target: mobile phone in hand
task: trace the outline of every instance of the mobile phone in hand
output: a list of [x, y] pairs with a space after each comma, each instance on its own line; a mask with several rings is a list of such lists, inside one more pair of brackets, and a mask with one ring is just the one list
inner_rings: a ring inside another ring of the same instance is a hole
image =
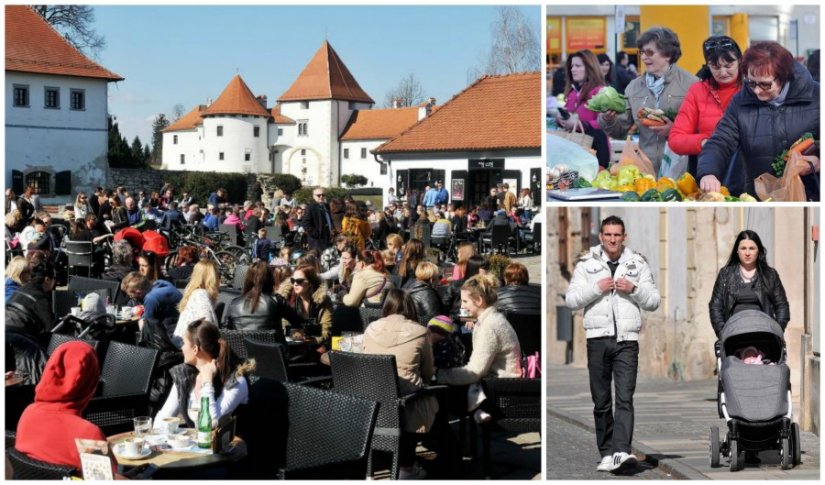
[[570, 114], [565, 108], [559, 107], [558, 110], [562, 119], [567, 120], [569, 119], [571, 115]]

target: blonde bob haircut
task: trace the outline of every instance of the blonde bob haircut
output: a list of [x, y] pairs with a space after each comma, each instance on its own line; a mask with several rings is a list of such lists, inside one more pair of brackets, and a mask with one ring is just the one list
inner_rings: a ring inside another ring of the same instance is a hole
[[461, 289], [462, 291], [466, 291], [472, 299], [481, 298], [487, 307], [494, 305], [497, 299], [497, 289], [499, 285], [497, 279], [491, 275], [476, 275], [465, 281]]
[[25, 257], [21, 256], [15, 256], [6, 267], [5, 276], [11, 279], [20, 285], [23, 285], [29, 282], [30, 278], [30, 271], [29, 264]]
[[434, 264], [428, 261], [424, 261], [419, 263], [416, 268], [415, 272], [415, 276], [417, 280], [427, 282], [431, 280], [439, 274], [439, 268]]
[[178, 306], [179, 312], [183, 312], [191, 296], [197, 289], [205, 289], [213, 306], [217, 300], [220, 282], [219, 272], [216, 262], [211, 260], [202, 260], [194, 265], [190, 280], [185, 289]]

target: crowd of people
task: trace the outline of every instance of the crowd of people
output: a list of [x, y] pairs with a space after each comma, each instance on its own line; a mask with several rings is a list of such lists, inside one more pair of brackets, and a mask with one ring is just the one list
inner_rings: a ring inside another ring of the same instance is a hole
[[[644, 74], [638, 76], [626, 67], [627, 54], [621, 51], [615, 66], [606, 55], [584, 50], [572, 53], [554, 75], [550, 92], [564, 96], [564, 103], [548, 98], [548, 115], [555, 113], [555, 124], [566, 131], [582, 130], [593, 137], [593, 146], [600, 166], [607, 167], [611, 160], [611, 139], [624, 139], [633, 128], [639, 134], [639, 147], [650, 160], [657, 175], [665, 158], [682, 173], [689, 172], [706, 192], [718, 192], [723, 185], [733, 194], [747, 193], [756, 196], [754, 180], [766, 173], [776, 175], [779, 171], [771, 165], [780, 154], [807, 133], [819, 140], [819, 49], [802, 65], [784, 46], [772, 41], [753, 42], [745, 51], [729, 36], [710, 36], [699, 46], [682, 46], [675, 32], [665, 27], [652, 27], [637, 38], [639, 57], [645, 67]], [[600, 113], [589, 110], [586, 103], [608, 85], [627, 97], [627, 108], [625, 112], [608, 111]], [[798, 162], [807, 200], [819, 200], [819, 157], [817, 153]], [[701, 48], [705, 63], [695, 76], [678, 65], [683, 48]], [[649, 123], [643, 120], [642, 108], [661, 110], [660, 123]], [[667, 172], [675, 180], [679, 173]], [[560, 107], [570, 116], [564, 117]]]
[[[505, 186], [493, 188], [484, 204], [470, 211], [442, 200], [440, 183], [419, 201], [394, 199], [381, 211], [351, 198], [326, 204], [324, 188], [314, 188], [310, 204], [299, 204], [287, 193], [267, 206], [260, 200], [231, 205], [226, 189], [217, 189], [206, 201], [205, 210], [185, 192], [178, 196], [171, 185], [155, 192], [97, 189], [91, 198], [80, 192], [60, 222], [45, 212], [28, 209], [26, 195], [18, 199], [7, 190], [6, 213], [7, 268], [6, 273], [6, 369], [24, 377], [29, 385], [50, 386], [57, 378], [49, 372], [83, 373], [88, 382], [96, 381], [94, 354], [73, 346], [46, 356], [51, 331], [64, 315], [54, 315], [52, 299], [66, 281], [63, 247], [67, 241], [91, 241], [99, 254], [90, 275], [118, 283], [121, 305], [137, 309], [133, 323], [137, 343], [160, 351], [161, 382], [154, 384], [150, 404], [157, 423], [168, 416], [179, 416], [191, 427], [198, 416], [192, 407], [207, 396], [213, 420], [231, 414], [249, 400], [249, 378], [255, 363], [241, 360], [230, 349], [221, 334], [224, 330], [273, 330], [276, 340], [303, 339], [311, 345], [316, 363], [332, 348], [336, 306], [381, 308], [382, 318], [370, 324], [364, 337], [364, 352], [396, 354], [399, 375], [404, 387], [419, 388], [433, 381], [476, 386], [486, 376], [521, 377], [521, 354], [516, 334], [504, 316], [508, 312], [540, 312], [541, 302], [538, 285], [530, 285], [527, 267], [515, 261], [495, 275], [488, 257], [477, 254], [475, 237], [465, 229], [486, 220], [491, 228], [500, 220], [516, 229], [533, 217], [529, 191], [519, 198]], [[252, 258], [241, 279], [239, 292], [224, 305], [217, 303], [223, 287], [216, 260], [207, 259], [193, 246], [175, 247], [174, 228], [180, 227], [208, 233], [218, 224], [236, 225]], [[439, 406], [431, 401], [419, 409], [409, 409], [401, 468], [402, 478], [422, 478], [424, 472], [414, 462], [416, 433], [430, 430]], [[34, 428], [57, 441], [53, 451], [26, 445], [19, 450], [46, 462], [79, 466], [78, 457], [66, 440], [33, 423], [34, 407], [20, 422], [23, 443], [40, 443], [31, 437]], [[89, 398], [89, 388], [65, 389], [72, 384], [63, 382], [59, 393], [48, 390], [78, 421]], [[448, 262], [428, 254], [420, 232], [429, 232], [433, 238], [456, 237], [456, 261]], [[166, 242], [160, 247], [178, 249], [172, 265], [164, 264], [164, 251], [153, 251], [131, 235], [158, 231]], [[82, 299], [80, 317], [107, 313], [106, 303], [93, 292]], [[490, 419], [480, 387], [467, 396], [478, 421]], [[99, 429], [85, 421], [75, 437], [100, 438]], [[268, 230], [294, 237], [267, 238]]]

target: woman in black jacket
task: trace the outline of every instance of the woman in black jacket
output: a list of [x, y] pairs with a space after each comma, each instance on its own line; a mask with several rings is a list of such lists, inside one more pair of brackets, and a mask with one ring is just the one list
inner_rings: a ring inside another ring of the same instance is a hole
[[418, 264], [415, 271], [415, 279], [410, 279], [402, 289], [411, 297], [415, 305], [416, 311], [418, 318], [418, 322], [425, 326], [431, 318], [443, 314], [442, 303], [438, 293], [434, 287], [439, 278], [440, 274], [438, 266], [432, 263], [424, 261]]
[[[794, 60], [790, 52], [776, 42], [765, 41], [752, 44], [744, 54], [741, 65], [742, 72], [746, 74], [745, 83], [746, 87], [734, 96], [713, 134], [704, 145], [698, 159], [698, 176], [702, 190], [718, 192], [728, 170], [728, 166], [738, 151], [745, 163], [745, 190], [755, 196], [754, 179], [765, 173], [773, 173], [772, 161], [804, 134], [810, 131], [815, 139], [819, 139], [820, 103], [819, 83], [814, 82], [809, 72], [800, 64]], [[801, 173], [808, 200], [819, 201], [819, 159], [810, 165], [806, 164]]]
[[529, 274], [526, 266], [519, 263], [512, 263], [505, 268], [504, 275], [505, 286], [500, 287], [497, 291], [496, 307], [499, 312], [504, 313], [512, 312], [525, 313], [540, 313], [541, 309], [541, 291], [539, 285], [529, 285]]
[[232, 300], [227, 308], [223, 323], [223, 328], [242, 330], [281, 330], [276, 333], [276, 340], [281, 343], [286, 343], [281, 322], [284, 318], [297, 327], [303, 321], [293, 309], [289, 307], [281, 297], [273, 294], [274, 288], [274, 279], [272, 273], [265, 262], [259, 261], [249, 267], [245, 276], [242, 295]]
[[757, 233], [750, 230], [740, 232], [734, 244], [727, 265], [722, 268], [717, 277], [709, 306], [711, 323], [715, 332], [718, 337], [726, 321], [737, 312], [750, 309], [760, 310], [773, 318], [784, 330], [790, 318], [789, 306], [783, 285], [776, 270], [767, 265], [766, 251]]

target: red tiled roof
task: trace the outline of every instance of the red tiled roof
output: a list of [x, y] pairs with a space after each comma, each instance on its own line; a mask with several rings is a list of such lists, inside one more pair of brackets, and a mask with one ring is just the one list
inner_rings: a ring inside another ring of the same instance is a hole
[[374, 100], [360, 87], [354, 77], [329, 43], [325, 41], [288, 90], [277, 101], [291, 101], [324, 100], [332, 99], [364, 102], [374, 104]]
[[296, 124], [296, 121], [288, 117], [281, 114], [281, 104], [277, 104], [271, 109], [270, 113], [275, 124]]
[[343, 141], [354, 140], [387, 139], [395, 137], [418, 121], [419, 107], [410, 107], [406, 108], [398, 108], [367, 110], [358, 110], [352, 116], [340, 139]]
[[200, 105], [182, 117], [176, 122], [164, 129], [163, 132], [182, 131], [191, 130], [202, 124], [203, 120], [201, 114], [206, 109], [206, 105]]
[[268, 110], [264, 108], [239, 75], [235, 75], [221, 94], [202, 114], [202, 116], [224, 114], [261, 116], [269, 119], [270, 115]]
[[119, 81], [125, 79], [92, 61], [70, 44], [39, 15], [26, 5], [5, 6], [5, 32], [6, 42], [5, 47], [6, 71], [11, 71], [105, 79], [109, 81]]
[[539, 72], [496, 76], [486, 76], [478, 80], [428, 116], [395, 138], [377, 147], [374, 152], [381, 154], [404, 152], [517, 149], [525, 148], [540, 149], [542, 140], [542, 120], [541, 77]]

